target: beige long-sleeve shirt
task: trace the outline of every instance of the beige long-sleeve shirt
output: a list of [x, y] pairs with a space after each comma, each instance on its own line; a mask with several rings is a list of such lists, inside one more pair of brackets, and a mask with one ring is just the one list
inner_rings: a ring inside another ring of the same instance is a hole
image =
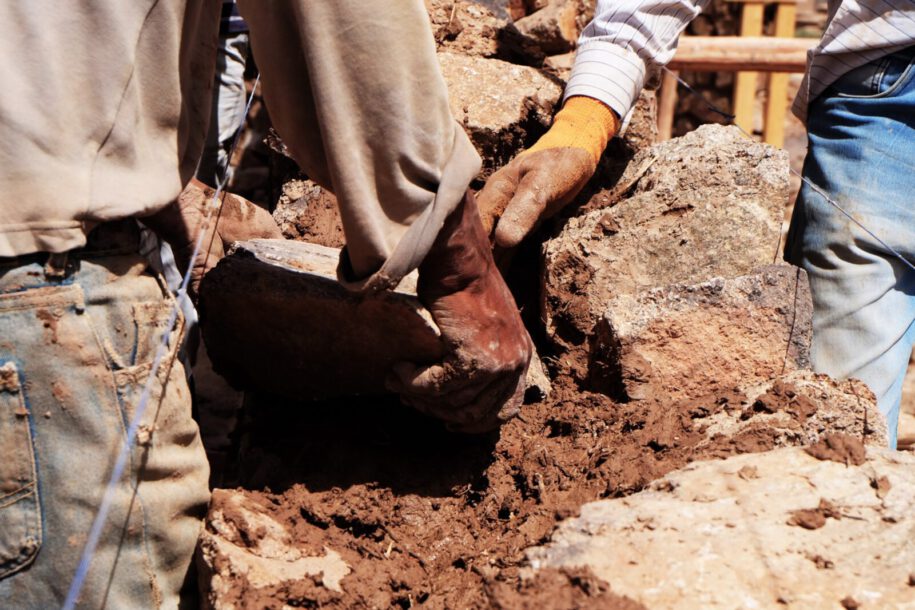
[[[0, 257], [66, 251], [84, 245], [87, 232], [98, 222], [150, 214], [173, 200], [195, 171], [208, 123], [221, 0], [32, 0], [0, 3], [0, 87]], [[421, 262], [447, 217], [480, 167], [479, 157], [449, 110], [445, 85], [436, 60], [431, 28], [421, 0], [254, 0], [238, 3], [251, 29], [251, 40], [261, 72], [266, 103], [274, 123], [306, 174], [337, 193], [347, 240], [344, 275], [354, 289], [371, 289], [392, 285]]]
[[[598, 0], [594, 20], [583, 30], [576, 59], [565, 96], [584, 95], [604, 102], [621, 116], [627, 115], [643, 86], [658, 84], [661, 68], [673, 58], [679, 37], [687, 25], [707, 4], [709, 0]], [[793, 108], [795, 114], [805, 121], [808, 104], [844, 73], [877, 59], [915, 44], [915, 2], [911, 0], [829, 0], [829, 22], [820, 43], [809, 53], [807, 73]]]

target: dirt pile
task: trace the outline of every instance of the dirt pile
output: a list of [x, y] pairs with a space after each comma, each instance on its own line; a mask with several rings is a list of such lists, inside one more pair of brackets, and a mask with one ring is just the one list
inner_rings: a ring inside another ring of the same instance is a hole
[[627, 595], [653, 609], [776, 608], [830, 609], [849, 606], [845, 600], [855, 600], [855, 607], [906, 608], [915, 597], [911, 578], [915, 547], [907, 542], [915, 519], [915, 457], [871, 448], [866, 453], [858, 440], [844, 436], [846, 445], [856, 445], [863, 458], [857, 465], [818, 460], [799, 449], [786, 449], [718, 461], [695, 463], [652, 484], [649, 489], [626, 498], [596, 502], [582, 507], [581, 516], [563, 523], [546, 546], [529, 551], [533, 568], [589, 568], [620, 594]]
[[303, 241], [329, 247], [340, 248], [345, 244], [342, 223], [335, 195], [308, 179], [293, 179], [284, 183], [273, 214], [274, 219], [282, 231], [286, 239]]
[[[695, 460], [806, 442], [810, 408], [794, 408], [786, 390], [775, 391], [784, 399], [759, 398], [755, 401], [727, 393], [676, 403], [647, 400], [618, 404], [604, 396], [580, 391], [561, 379], [551, 400], [526, 406], [519, 417], [504, 426], [498, 438], [467, 438], [445, 432], [441, 425], [408, 410], [389, 397], [303, 405], [265, 398], [251, 407], [240, 459], [239, 481], [248, 491], [221, 492], [213, 500], [201, 557], [206, 596], [215, 607], [243, 607], [254, 600], [263, 609], [289, 606], [475, 608], [512, 607], [505, 597], [532, 593], [521, 577], [527, 547], [544, 543], [560, 520], [577, 514], [581, 504], [602, 498], [626, 496], [644, 489], [652, 481]], [[280, 575], [303, 569], [303, 558], [328, 561], [338, 555], [351, 572], [339, 580], [340, 592], [323, 585], [323, 576], [266, 582], [246, 575], [264, 559], [293, 565], [268, 570]], [[237, 519], [228, 534], [222, 522], [237, 502], [259, 518]], [[261, 541], [271, 530], [262, 524], [267, 518], [282, 527], [281, 550], [274, 549], [275, 540]], [[779, 433], [771, 420], [780, 416], [782, 432], [793, 429], [793, 434]], [[867, 438], [882, 443], [882, 438], [871, 432]], [[727, 415], [730, 427], [720, 421]]]

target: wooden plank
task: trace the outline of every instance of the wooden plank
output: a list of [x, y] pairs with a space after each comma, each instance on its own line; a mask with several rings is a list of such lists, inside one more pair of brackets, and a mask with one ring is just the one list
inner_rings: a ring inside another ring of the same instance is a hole
[[658, 119], [659, 141], [665, 141], [671, 139], [677, 98], [678, 72], [674, 71], [665, 71], [660, 89], [660, 93], [658, 101]]
[[[767, 103], [763, 136], [765, 142], [780, 148], [784, 143], [784, 137], [785, 117], [788, 103], [787, 94], [789, 75], [785, 73], [771, 73], [769, 77], [767, 96]], [[779, 4], [776, 10], [775, 36], [779, 38], [790, 38], [794, 36], [796, 16], [796, 6], [792, 4]]]
[[806, 70], [807, 52], [819, 42], [815, 39], [760, 37], [714, 36], [707, 37], [692, 36], [683, 36], [680, 40], [676, 55], [668, 65], [671, 70], [718, 71], [732, 71], [749, 70], [765, 72], [785, 72], [802, 73]]
[[[753, 129], [753, 111], [758, 73], [754, 71], [738, 72], [735, 80], [734, 97], [734, 107], [735, 123], [750, 134]], [[759, 36], [763, 33], [763, 22], [764, 4], [760, 2], [744, 3], [742, 9], [740, 33], [740, 37]]]

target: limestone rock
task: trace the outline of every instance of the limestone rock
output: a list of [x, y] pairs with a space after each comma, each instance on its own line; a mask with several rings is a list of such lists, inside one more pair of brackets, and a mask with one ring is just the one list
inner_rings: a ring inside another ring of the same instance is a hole
[[913, 608], [912, 567], [915, 563], [915, 546], [909, 543], [915, 523], [915, 456], [870, 448], [861, 466], [816, 459], [799, 448], [786, 448], [764, 453], [739, 456], [720, 461], [694, 463], [654, 483], [649, 490], [624, 498], [584, 504], [579, 517], [563, 522], [547, 545], [527, 551], [533, 569], [588, 566], [595, 575], [608, 581], [614, 592], [631, 598], [652, 609], [707, 610], [742, 608], [802, 608], [812, 610], [841, 608], [842, 600], [853, 599], [863, 608]]
[[536, 42], [545, 54], [558, 54], [568, 52], [575, 47], [582, 29], [593, 14], [593, 7], [588, 8], [588, 3], [581, 0], [551, 0], [546, 6], [516, 21], [515, 25], [520, 32]]
[[335, 195], [310, 180], [293, 179], [283, 184], [282, 191], [272, 216], [282, 231], [285, 238], [313, 243], [329, 247], [341, 248], [345, 242], [342, 224]]
[[297, 581], [310, 576], [333, 597], [333, 593], [342, 593], [342, 581], [352, 570], [339, 553], [327, 547], [314, 549], [313, 555], [304, 553], [299, 544], [293, 543], [292, 536], [285, 526], [268, 515], [256, 503], [248, 501], [242, 493], [218, 488], [213, 493], [205, 528], [198, 544], [197, 559], [202, 607], [215, 610], [245, 609], [255, 589], [269, 589], [290, 581]]
[[[349, 292], [335, 279], [340, 250], [303, 242], [280, 240], [256, 240], [236, 243], [233, 253], [222, 260], [202, 282], [200, 306], [202, 331], [214, 369], [238, 389], [261, 391], [301, 400], [386, 393], [385, 380], [394, 363], [404, 361], [427, 365], [442, 360], [442, 347], [438, 327], [416, 296], [416, 274], [407, 275], [396, 290], [363, 297]], [[552, 388], [539, 360], [535, 357], [528, 372], [527, 397], [532, 400], [544, 399]]]
[[426, 0], [426, 6], [429, 14], [435, 40], [439, 50], [466, 55], [501, 59], [512, 63], [537, 66], [541, 65], [544, 55], [538, 44], [533, 40], [521, 33], [508, 17], [504, 9], [498, 14], [493, 9], [478, 2], [467, 0]]
[[747, 390], [748, 399], [733, 401], [721, 394], [690, 399], [690, 414], [695, 428], [703, 433], [706, 440], [700, 442], [699, 447], [720, 447], [737, 446], [739, 452], [752, 451], [758, 443], [779, 447], [808, 445], [819, 442], [829, 434], [842, 434], [862, 440], [867, 444], [885, 448], [888, 439], [886, 418], [879, 411], [874, 393], [862, 382], [855, 379], [837, 381], [825, 375], [806, 370], [797, 370], [784, 374], [763, 386]]
[[812, 307], [805, 271], [786, 264], [766, 266], [753, 274], [728, 279], [720, 278], [697, 284], [680, 284], [616, 296], [611, 299], [595, 328], [589, 364], [589, 383], [595, 390], [631, 399], [668, 397], [678, 399], [706, 395], [710, 388], [735, 388], [746, 390], [775, 378], [784, 370], [802, 368], [808, 365]]
[[534, 68], [510, 64], [499, 60], [460, 55], [442, 51], [438, 57], [448, 89], [452, 114], [463, 126], [483, 158], [483, 174], [487, 175], [509, 161], [521, 149], [533, 144], [549, 127], [555, 107], [560, 102], [561, 86]]
[[584, 345], [611, 298], [659, 286], [697, 283], [716, 277], [737, 277], [774, 260], [778, 247], [782, 215], [788, 194], [788, 160], [785, 152], [745, 139], [737, 128], [707, 125], [683, 137], [660, 143], [636, 155], [618, 180], [617, 188], [598, 192], [583, 206], [586, 214], [570, 219], [560, 234], [546, 244], [542, 311], [548, 334], [562, 353]]

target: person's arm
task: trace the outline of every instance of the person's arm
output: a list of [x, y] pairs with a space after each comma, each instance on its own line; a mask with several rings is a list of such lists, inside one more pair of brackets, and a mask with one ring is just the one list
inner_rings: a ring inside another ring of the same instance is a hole
[[598, 0], [595, 17], [582, 33], [571, 75], [565, 91], [563, 108], [557, 114], [549, 131], [534, 145], [491, 176], [478, 198], [486, 228], [491, 230], [495, 244], [504, 247], [514, 247], [543, 219], [557, 212], [574, 198], [592, 176], [608, 141], [617, 133], [645, 85], [654, 86], [659, 82], [661, 68], [673, 58], [679, 36], [687, 25], [709, 0]]
[[523, 393], [523, 377], [531, 356], [530, 343], [515, 304], [496, 267], [468, 185], [479, 172], [481, 160], [464, 132], [451, 114], [428, 16], [421, 1], [353, 0], [239, 0], [240, 9], [250, 27], [251, 45], [261, 73], [265, 102], [274, 125], [299, 165], [311, 178], [336, 194], [347, 242], [337, 275], [351, 289], [365, 292], [393, 287], [408, 272], [419, 267], [418, 295], [441, 329], [445, 355], [441, 363], [404, 363], [391, 372], [390, 385], [409, 404], [444, 419], [461, 430], [476, 431], [492, 428], [515, 411]]

